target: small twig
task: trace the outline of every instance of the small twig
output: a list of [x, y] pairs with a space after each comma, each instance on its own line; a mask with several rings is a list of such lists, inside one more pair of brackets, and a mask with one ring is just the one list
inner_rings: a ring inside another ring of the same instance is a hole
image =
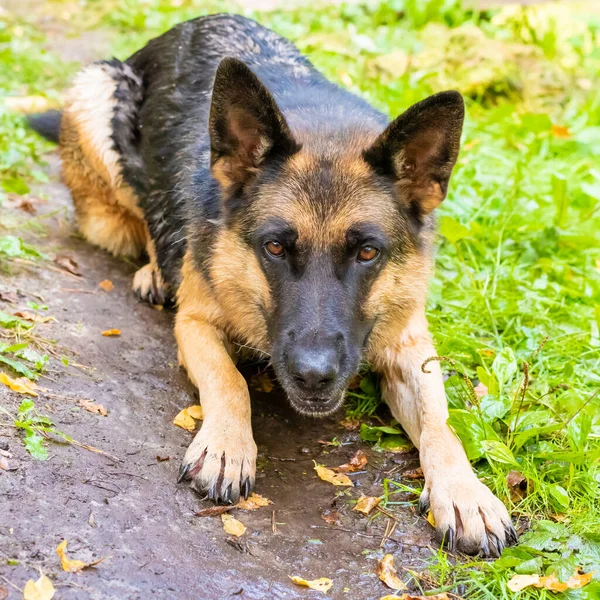
[[273, 534], [277, 533], [276, 513], [274, 509], [272, 512], [271, 519], [271, 524], [272, 532]]
[[95, 290], [91, 290], [72, 288], [59, 288], [59, 291], [73, 293], [82, 293], [91, 294], [95, 294], [98, 292]]
[[23, 589], [18, 587], [18, 586], [13, 583], [4, 576], [2, 575], [0, 575], [0, 579], [1, 579], [6, 583], [18, 591], [22, 594], [23, 593]]

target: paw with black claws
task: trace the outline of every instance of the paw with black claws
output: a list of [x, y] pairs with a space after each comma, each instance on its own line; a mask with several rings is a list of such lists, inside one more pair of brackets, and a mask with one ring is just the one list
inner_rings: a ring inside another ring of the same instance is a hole
[[419, 501], [419, 508], [422, 514], [432, 511], [438, 540], [443, 541], [448, 550], [453, 551], [457, 550], [466, 554], [479, 555], [486, 557], [499, 557], [505, 547], [517, 543], [517, 535], [505, 506], [492, 493], [471, 471], [461, 475], [448, 473], [443, 477], [439, 475], [427, 483]]
[[217, 503], [228, 504], [236, 504], [242, 495], [246, 500], [254, 488], [257, 448], [250, 432], [240, 436], [227, 435], [226, 431], [231, 431], [235, 428], [213, 428], [205, 422], [188, 449], [180, 468], [178, 482], [189, 480], [193, 489]]
[[134, 293], [140, 301], [145, 301], [153, 305], [164, 305], [167, 300], [167, 291], [159, 270], [152, 263], [148, 263], [137, 271], [134, 276], [132, 287]]

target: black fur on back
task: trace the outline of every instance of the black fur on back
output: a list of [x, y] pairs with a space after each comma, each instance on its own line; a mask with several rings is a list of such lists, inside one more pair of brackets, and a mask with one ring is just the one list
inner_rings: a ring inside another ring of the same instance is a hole
[[[224, 57], [233, 57], [242, 60], [268, 88], [293, 130], [310, 128], [318, 130], [320, 135], [338, 139], [349, 126], [373, 125], [382, 130], [389, 120], [362, 100], [325, 79], [297, 49], [292, 43], [249, 19], [236, 15], [219, 14], [184, 22], [149, 43], [125, 62], [142, 81], [143, 97], [139, 109], [118, 117], [130, 124], [137, 118], [127, 135], [128, 146], [116, 140], [128, 128], [115, 124], [114, 138], [121, 154], [124, 177], [140, 197], [164, 279], [177, 286], [180, 266], [186, 246], [186, 238], [204, 248], [204, 254], [208, 254], [213, 233], [220, 220], [218, 183], [211, 177], [208, 123], [213, 83], [217, 67]], [[130, 96], [122, 99], [127, 104], [140, 102]], [[125, 94], [131, 93], [130, 86], [125, 86]]]
[[50, 110], [43, 113], [31, 114], [27, 116], [27, 121], [30, 127], [39, 134], [51, 142], [58, 143], [61, 124], [62, 114], [60, 110]]

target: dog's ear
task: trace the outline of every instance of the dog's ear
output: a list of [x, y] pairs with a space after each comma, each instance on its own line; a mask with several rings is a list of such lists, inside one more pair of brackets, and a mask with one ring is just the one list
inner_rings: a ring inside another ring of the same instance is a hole
[[293, 138], [285, 119], [271, 94], [254, 73], [242, 62], [233, 58], [224, 58], [217, 69], [213, 90], [209, 121], [212, 172], [216, 179], [226, 187], [245, 184], [257, 171], [264, 162], [271, 158], [285, 158], [298, 151], [300, 147]]
[[392, 177], [398, 186], [402, 199], [421, 216], [429, 213], [441, 203], [446, 196], [448, 184], [453, 167], [457, 159], [464, 116], [464, 103], [461, 95], [455, 91], [445, 91], [432, 96], [414, 105], [394, 120], [363, 155], [364, 159], [378, 172]]

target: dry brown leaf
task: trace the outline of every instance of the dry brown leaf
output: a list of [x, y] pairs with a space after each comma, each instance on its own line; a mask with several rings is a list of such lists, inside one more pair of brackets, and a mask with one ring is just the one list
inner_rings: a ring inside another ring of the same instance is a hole
[[0, 587], [0, 600], [5, 600], [8, 596], [8, 591], [5, 587], [1, 586]]
[[39, 315], [25, 311], [16, 311], [13, 315], [27, 321], [41, 323], [46, 323], [52, 321], [56, 322], [55, 317], [51, 316], [43, 317]]
[[404, 590], [408, 588], [401, 579], [397, 575], [397, 571], [393, 563], [393, 554], [386, 554], [379, 562], [375, 573], [378, 575], [380, 580], [384, 582], [389, 588], [396, 590]]
[[262, 372], [251, 377], [251, 384], [254, 389], [260, 392], [264, 393], [268, 393], [272, 392], [275, 386], [268, 373], [266, 372]]
[[332, 469], [339, 473], [347, 473], [359, 471], [363, 469], [366, 465], [368, 461], [366, 454], [359, 448], [352, 457], [349, 462], [339, 466]]
[[401, 596], [393, 595], [388, 595], [381, 598], [380, 600], [450, 600], [450, 596], [445, 593], [441, 593], [443, 594], [439, 594], [428, 596], [422, 596], [418, 595], [402, 594]]
[[236, 507], [245, 510], [255, 510], [259, 508], [267, 506], [274, 503], [272, 501], [256, 493], [252, 493], [250, 497], [246, 500], [242, 498], [238, 503]]
[[158, 462], [162, 462], [167, 461], [171, 459], [171, 456], [166, 456], [156, 455], [156, 459]]
[[340, 473], [336, 473], [332, 470], [320, 465], [315, 464], [314, 468], [319, 478], [332, 484], [338, 486], [353, 486], [352, 482], [346, 474]]
[[47, 576], [40, 574], [38, 581], [28, 580], [23, 591], [24, 596], [24, 600], [50, 600], [54, 597], [55, 591], [54, 587], [51, 581]]
[[228, 534], [238, 537], [242, 536], [247, 530], [246, 526], [238, 520], [228, 514], [221, 514], [221, 517], [223, 524], [224, 531]]
[[117, 329], [110, 329], [108, 330], [102, 331], [102, 335], [106, 337], [113, 336], [120, 336], [121, 334], [121, 330]]
[[527, 480], [521, 472], [514, 470], [507, 474], [506, 478], [509, 489], [510, 497], [513, 502], [518, 502], [527, 496], [531, 489], [533, 482]]
[[78, 572], [84, 569], [98, 564], [104, 560], [104, 557], [90, 563], [87, 563], [83, 561], [74, 559], [69, 559], [66, 554], [67, 544], [67, 540], [65, 540], [55, 549], [60, 559], [63, 570], [67, 572]]
[[313, 580], [307, 580], [302, 578], [298, 576], [289, 576], [293, 583], [299, 586], [308, 587], [308, 588], [326, 593], [330, 590], [333, 585], [332, 579], [326, 578], [321, 578]]
[[561, 582], [554, 573], [549, 576], [529, 575], [516, 575], [507, 583], [507, 587], [513, 592], [518, 592], [528, 587], [533, 587], [551, 590], [557, 592], [563, 592], [569, 589], [576, 589], [581, 588], [588, 584], [593, 576], [593, 572], [582, 574], [576, 571], [573, 576], [569, 578], [566, 582]]
[[320, 516], [326, 523], [334, 525], [341, 525], [341, 519], [340, 514], [338, 510], [330, 509], [324, 509]]
[[349, 431], [353, 431], [359, 428], [360, 426], [360, 420], [355, 418], [347, 418], [341, 421], [340, 420], [340, 425], [345, 429]]
[[217, 505], [215, 506], [211, 506], [200, 510], [195, 513], [196, 516], [201, 517], [205, 517], [216, 516], [221, 515], [237, 507], [233, 505]]
[[478, 399], [479, 398], [480, 399], [488, 394], [488, 387], [486, 386], [481, 382], [479, 382], [478, 385], [473, 388], [475, 393]]
[[201, 405], [192, 405], [180, 411], [173, 421], [173, 424], [189, 431], [194, 432], [196, 425], [196, 420], [203, 420], [203, 415]]
[[353, 510], [364, 514], [369, 515], [376, 506], [381, 502], [381, 498], [377, 497], [371, 497], [362, 495], [358, 500], [356, 504], [353, 509]]
[[424, 477], [423, 472], [421, 467], [417, 467], [419, 468], [408, 470], [402, 473], [402, 477], [408, 479], [423, 479]]
[[55, 265], [56, 264], [64, 270], [76, 276], [81, 277], [82, 274], [76, 261], [69, 257], [64, 255], [59, 255], [54, 258]]
[[97, 404], [92, 401], [88, 399], [80, 399], [77, 404], [89, 412], [98, 414], [102, 416], [107, 416], [108, 414], [107, 409], [101, 404]]
[[106, 279], [107, 280], [104, 280], [99, 283], [99, 287], [105, 291], [108, 292], [112, 291], [114, 289], [114, 285], [111, 281]]
[[8, 387], [12, 390], [19, 393], [26, 394], [36, 397], [38, 395], [35, 391], [39, 387], [33, 382], [32, 382], [26, 378], [21, 378], [15, 379], [11, 377], [5, 373], [0, 373], [0, 383], [2, 383]]
[[30, 95], [28, 96], [20, 96], [6, 97], [4, 101], [6, 105], [11, 111], [25, 115], [31, 113], [39, 113], [44, 112], [56, 106], [56, 102], [49, 99], [43, 96], [37, 95]]

